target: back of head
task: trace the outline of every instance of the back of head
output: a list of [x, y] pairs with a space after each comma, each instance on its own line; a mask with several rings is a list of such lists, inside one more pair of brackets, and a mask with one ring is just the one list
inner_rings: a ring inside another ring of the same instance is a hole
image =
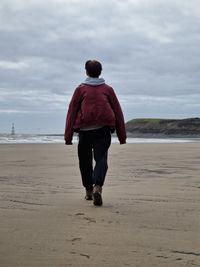
[[100, 75], [102, 70], [102, 66], [101, 63], [95, 60], [88, 60], [85, 64], [85, 68], [88, 76], [94, 78], [98, 78]]

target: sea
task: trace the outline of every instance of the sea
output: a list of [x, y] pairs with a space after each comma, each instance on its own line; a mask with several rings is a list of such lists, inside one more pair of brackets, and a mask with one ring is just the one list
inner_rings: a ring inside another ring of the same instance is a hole
[[[0, 144], [60, 144], [64, 143], [64, 139], [63, 135], [43, 134], [17, 134], [13, 135], [9, 134], [0, 134]], [[200, 142], [200, 138], [128, 138], [126, 143], [193, 143]], [[118, 143], [118, 141], [117, 137], [113, 136], [112, 137], [112, 143]], [[73, 143], [77, 143], [78, 141], [78, 137], [74, 135], [73, 142]]]

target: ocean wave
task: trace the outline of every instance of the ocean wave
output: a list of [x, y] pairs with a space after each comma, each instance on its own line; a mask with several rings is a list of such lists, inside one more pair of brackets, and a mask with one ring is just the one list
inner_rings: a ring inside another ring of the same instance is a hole
[[[45, 144], [52, 143], [64, 144], [64, 137], [61, 135], [40, 135], [22, 134], [14, 135], [4, 134], [0, 134], [0, 144], [40, 144], [44, 143]], [[171, 138], [128, 138], [126, 143], [177, 143], [200, 142], [200, 138]], [[112, 143], [118, 143], [118, 138], [113, 136], [112, 139]], [[73, 143], [77, 143], [78, 141], [78, 137], [74, 135], [73, 142]]]

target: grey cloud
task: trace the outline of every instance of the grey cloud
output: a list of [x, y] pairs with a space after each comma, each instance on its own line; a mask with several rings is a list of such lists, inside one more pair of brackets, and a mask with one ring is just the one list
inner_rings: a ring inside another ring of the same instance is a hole
[[[120, 95], [121, 102], [123, 107], [126, 107], [127, 115], [127, 119], [132, 119], [134, 116], [139, 118], [143, 117], [166, 118], [174, 118], [174, 114], [176, 114], [176, 118], [185, 118], [190, 116], [195, 118], [199, 112], [200, 108], [200, 98], [199, 94], [196, 95], [191, 95], [189, 98], [188, 95], [183, 95], [175, 98], [169, 97], [160, 97], [141, 95], [132, 95], [132, 97], [128, 96]], [[141, 106], [143, 107], [141, 110]]]
[[[100, 2], [96, 0], [85, 1], [75, 0], [51, 0], [42, 2], [37, 0], [2, 0], [0, 6], [0, 48], [2, 52], [0, 56], [0, 84], [1, 92], [5, 93], [3, 97], [0, 93], [0, 113], [8, 111], [34, 113], [35, 111], [43, 113], [61, 112], [65, 113], [67, 105], [75, 88], [85, 77], [84, 62], [89, 58], [96, 58], [103, 62], [103, 76], [109, 84], [113, 85], [122, 100], [126, 119], [139, 115], [145, 116], [145, 113], [156, 117], [168, 115], [174, 117], [184, 115], [193, 116], [196, 111], [198, 117], [198, 107], [196, 102], [192, 104], [192, 98], [199, 99], [199, 64], [200, 52], [199, 47], [200, 11], [200, 3], [196, 1], [183, 1], [177, 0], [173, 1], [155, 0], [147, 1], [143, 0], [109, 1], [104, 0]], [[181, 105], [185, 105], [188, 100], [187, 113], [182, 109]], [[133, 99], [138, 102], [137, 106], [132, 104]], [[172, 109], [169, 115], [169, 105]], [[151, 103], [147, 101], [151, 98]]]

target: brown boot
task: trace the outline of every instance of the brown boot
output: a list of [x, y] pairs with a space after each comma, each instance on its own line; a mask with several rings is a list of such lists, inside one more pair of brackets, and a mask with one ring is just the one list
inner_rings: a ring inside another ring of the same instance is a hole
[[95, 187], [94, 185], [93, 194], [93, 204], [96, 206], [101, 206], [103, 204], [102, 197], [102, 187], [98, 185], [96, 185]]
[[88, 200], [93, 200], [93, 191], [91, 190], [86, 190], [86, 192], [85, 199]]

